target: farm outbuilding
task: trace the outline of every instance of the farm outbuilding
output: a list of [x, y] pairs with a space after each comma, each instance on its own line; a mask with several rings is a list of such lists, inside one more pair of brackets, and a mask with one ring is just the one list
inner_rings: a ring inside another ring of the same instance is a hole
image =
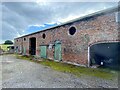
[[10, 54], [14, 53], [14, 46], [9, 46], [7, 47], [8, 49], [8, 53], [12, 53]]
[[[76, 19], [50, 28], [33, 33], [19, 37], [14, 39], [14, 44], [16, 52], [24, 55], [34, 55], [38, 57], [45, 58], [57, 61], [61, 61], [67, 63], [75, 64], [78, 65], [85, 66], [89, 67], [95, 64], [101, 65], [105, 65], [109, 66], [108, 64], [116, 66], [118, 60], [119, 59], [114, 57], [120, 56], [119, 53], [118, 48], [119, 50], [120, 44], [119, 45], [120, 40], [118, 34], [120, 33], [118, 25], [119, 19], [119, 8], [117, 7], [113, 7], [115, 8], [111, 8], [101, 11], [82, 17]], [[109, 52], [108, 56], [106, 53], [108, 53]], [[116, 54], [113, 53], [117, 52], [116, 53]], [[110, 64], [113, 63], [115, 64]]]

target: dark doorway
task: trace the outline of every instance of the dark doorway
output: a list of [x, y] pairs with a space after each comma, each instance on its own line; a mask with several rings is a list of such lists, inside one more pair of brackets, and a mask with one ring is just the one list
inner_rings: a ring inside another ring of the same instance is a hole
[[29, 54], [32, 55], [36, 55], [36, 39], [37, 38], [33, 37], [29, 39]]
[[114, 69], [118, 69], [118, 67], [120, 64], [119, 65], [120, 53], [120, 41], [119, 43], [117, 42], [115, 43], [102, 43], [96, 44], [90, 47], [90, 57], [91, 65], [100, 65], [104, 67], [108, 67]]

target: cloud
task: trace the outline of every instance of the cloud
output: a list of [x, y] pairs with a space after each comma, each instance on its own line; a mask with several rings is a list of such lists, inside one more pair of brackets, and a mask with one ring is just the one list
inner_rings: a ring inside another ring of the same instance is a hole
[[47, 2], [12, 2], [3, 2], [2, 5], [2, 39], [3, 41], [7, 39], [12, 39], [12, 40], [16, 37], [26, 34], [26, 30], [29, 30], [30, 26], [40, 26], [38, 25], [44, 26], [46, 24], [52, 23], [52, 24], [56, 23], [60, 24], [59, 23], [65, 22], [78, 17], [94, 12], [98, 10], [101, 10], [105, 8], [111, 7], [117, 4], [115, 3], [103, 3], [81, 2], [51, 2], [53, 3]]
[[58, 23], [55, 23], [51, 22], [53, 23], [48, 23], [41, 25], [38, 24], [34, 25], [29, 25], [29, 26], [25, 33], [28, 34], [32, 33], [36, 31], [44, 30], [51, 27], [58, 25]]

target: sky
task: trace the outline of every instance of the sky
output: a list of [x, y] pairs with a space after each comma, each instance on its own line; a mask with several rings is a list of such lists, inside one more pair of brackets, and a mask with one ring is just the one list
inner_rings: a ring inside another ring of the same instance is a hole
[[38, 2], [2, 2], [2, 4], [0, 4], [0, 8], [1, 8], [0, 12], [2, 16], [2, 20], [0, 20], [0, 24], [2, 25], [2, 30], [0, 34], [1, 37], [2, 35], [2, 39], [0, 39], [0, 43], [4, 43], [5, 40], [14, 40], [14, 38], [18, 37], [31, 33], [45, 29], [51, 27], [55, 25], [59, 25], [60, 24], [76, 18], [95, 12], [112, 7], [117, 6], [117, 3], [113, 2], [40, 2], [36, 1]]

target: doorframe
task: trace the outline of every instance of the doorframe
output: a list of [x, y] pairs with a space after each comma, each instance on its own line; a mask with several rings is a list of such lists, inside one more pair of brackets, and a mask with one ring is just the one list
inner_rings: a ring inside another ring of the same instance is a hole
[[90, 67], [90, 46], [88, 46], [88, 67]]

